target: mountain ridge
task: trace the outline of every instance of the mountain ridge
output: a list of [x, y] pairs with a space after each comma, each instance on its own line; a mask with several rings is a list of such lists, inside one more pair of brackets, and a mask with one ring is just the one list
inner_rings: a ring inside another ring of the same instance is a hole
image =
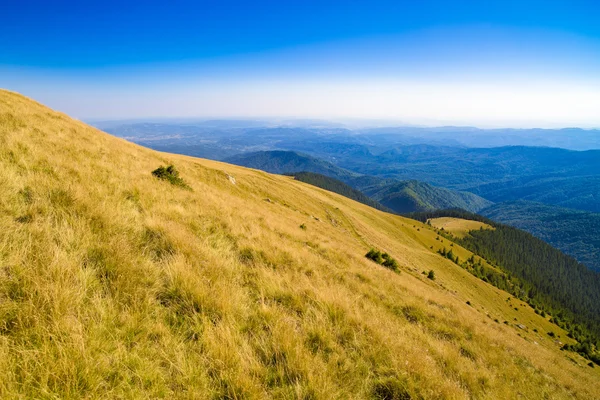
[[339, 167], [327, 161], [311, 156], [289, 151], [262, 151], [247, 154], [243, 154], [224, 160], [232, 163], [262, 170], [272, 173], [287, 174], [302, 172], [310, 172], [324, 175], [342, 182], [365, 194], [395, 212], [400, 213], [426, 211], [449, 208], [462, 208], [466, 210], [475, 212], [491, 205], [491, 202], [476, 195], [468, 192], [461, 192], [432, 186], [426, 183], [413, 180], [401, 181], [359, 174]]

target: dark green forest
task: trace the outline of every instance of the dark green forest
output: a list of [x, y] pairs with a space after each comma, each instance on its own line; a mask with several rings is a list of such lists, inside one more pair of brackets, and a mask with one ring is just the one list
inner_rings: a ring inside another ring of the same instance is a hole
[[367, 195], [376, 200], [385, 206], [399, 213], [425, 211], [430, 210], [454, 208], [464, 209], [472, 212], [476, 212], [484, 208], [491, 206], [491, 202], [472, 193], [457, 191], [431, 185], [427, 183], [414, 180], [401, 181], [393, 180], [384, 180], [380, 182], [373, 182], [375, 179], [366, 179], [362, 177], [347, 181], [350, 185], [357, 188]]
[[493, 226], [495, 230], [474, 230], [463, 238], [452, 237], [450, 233], [443, 231], [438, 232], [474, 253], [502, 271], [501, 273], [483, 267], [478, 259], [458, 260], [451, 251], [442, 250], [441, 255], [450, 259], [468, 270], [475, 275], [510, 293], [534, 307], [539, 314], [551, 314], [552, 322], [568, 331], [570, 336], [580, 342], [582, 351], [589, 358], [598, 361], [596, 350], [600, 340], [600, 273], [595, 272], [541, 240], [526, 232], [462, 210], [441, 210], [432, 212], [407, 214], [412, 218], [424, 222], [431, 218], [444, 217], [451, 217], [475, 220], [487, 223]]
[[546, 205], [541, 203], [522, 201], [499, 203], [480, 211], [481, 214], [494, 220], [526, 231], [543, 240], [567, 254], [575, 258], [590, 268], [600, 272], [600, 214], [560, 207]]

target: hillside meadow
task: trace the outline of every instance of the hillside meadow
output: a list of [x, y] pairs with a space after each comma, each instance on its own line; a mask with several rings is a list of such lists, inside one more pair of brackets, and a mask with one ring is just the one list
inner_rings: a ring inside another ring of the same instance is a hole
[[469, 233], [469, 231], [481, 229], [493, 229], [493, 227], [485, 223], [478, 221], [468, 220], [459, 218], [445, 217], [440, 217], [438, 218], [434, 218], [430, 220], [431, 226], [432, 226], [438, 229], [443, 229], [457, 237], [463, 237]]
[[[0, 397], [9, 398], [356, 399], [419, 399], [600, 398], [599, 372], [576, 354], [561, 352], [558, 341], [567, 342], [566, 333], [514, 298], [484, 282], [435, 252], [450, 243], [425, 224], [388, 214], [299, 181], [218, 162], [153, 151], [110, 136], [15, 93], [0, 90]], [[399, 274], [364, 258], [371, 248], [387, 252], [401, 265]], [[176, 186], [152, 176], [153, 169], [173, 164], [189, 188]], [[468, 251], [453, 244], [454, 252], [464, 259], [471, 255]], [[435, 281], [422, 273], [435, 270]]]

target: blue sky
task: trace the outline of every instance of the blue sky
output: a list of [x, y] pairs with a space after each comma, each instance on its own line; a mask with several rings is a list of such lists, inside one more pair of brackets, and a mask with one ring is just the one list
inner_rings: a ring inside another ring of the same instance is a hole
[[289, 1], [109, 2], [13, 2], [2, 6], [3, 22], [0, 26], [0, 87], [15, 90], [79, 118], [208, 117], [265, 117], [376, 118], [431, 125], [451, 123], [485, 126], [600, 126], [600, 28], [600, 3], [593, 1], [576, 0], [566, 1], [372, 1], [333, 2]]

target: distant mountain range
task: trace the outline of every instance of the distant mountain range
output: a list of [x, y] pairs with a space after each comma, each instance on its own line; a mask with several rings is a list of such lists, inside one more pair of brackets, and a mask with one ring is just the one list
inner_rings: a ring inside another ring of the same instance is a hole
[[473, 127], [448, 126], [436, 127], [392, 126], [367, 128], [363, 126], [378, 126], [376, 121], [359, 125], [317, 120], [235, 120], [156, 119], [151, 121], [147, 120], [115, 121], [95, 121], [92, 125], [118, 136], [145, 136], [149, 130], [158, 131], [163, 135], [186, 130], [185, 138], [190, 141], [203, 140], [218, 142], [210, 133], [215, 131], [228, 132], [229, 137], [248, 134], [263, 139], [265, 135], [277, 140], [273, 147], [284, 149], [292, 149], [295, 141], [300, 145], [309, 144], [316, 139], [322, 139], [325, 132], [331, 141], [359, 144], [377, 148], [377, 152], [386, 147], [426, 144], [440, 146], [483, 148], [510, 146], [550, 147], [578, 150], [600, 149], [600, 130], [596, 129], [567, 128], [561, 129], [481, 129]]
[[416, 180], [451, 189], [471, 192], [494, 202], [525, 200], [595, 212], [600, 212], [600, 150], [574, 151], [556, 147], [579, 150], [600, 149], [600, 131], [577, 129], [507, 129], [485, 130], [469, 127], [440, 127], [436, 128], [396, 127], [351, 130], [335, 125], [303, 123], [299, 126], [271, 126], [249, 121], [206, 121], [169, 123], [164, 121], [159, 123], [96, 123], [101, 127], [105, 125], [108, 132], [154, 149], [213, 159], [226, 160], [233, 156], [260, 151], [282, 150], [299, 152], [313, 156], [355, 173], [402, 180]]
[[262, 151], [258, 152], [240, 154], [226, 159], [225, 162], [278, 174], [286, 174], [300, 172], [311, 172], [344, 181], [361, 176], [362, 175], [341, 168], [331, 163], [311, 156], [289, 151]]
[[[303, 175], [308, 183], [320, 182], [315, 185], [338, 193], [344, 183], [355, 189], [360, 191], [385, 207], [398, 213], [425, 211], [448, 208], [459, 208], [475, 212], [493, 204], [491, 202], [471, 193], [457, 191], [436, 187], [423, 182], [413, 181], [401, 181], [393, 179], [384, 179], [373, 176], [361, 175], [336, 166], [331, 163], [306, 155], [285, 151], [265, 151], [239, 155], [229, 158], [226, 162], [279, 174], [291, 174], [299, 172], [310, 172], [314, 175]], [[316, 173], [331, 178], [328, 180], [317, 176]], [[344, 193], [348, 193], [348, 189], [344, 189]]]
[[[498, 202], [517, 200], [526, 200], [596, 212], [600, 212], [600, 151], [592, 150], [581, 152], [553, 148], [511, 147], [476, 149], [422, 145], [394, 148], [378, 154], [363, 152], [355, 146], [352, 153], [348, 153], [348, 146], [341, 143], [337, 151], [333, 151], [330, 144], [328, 161], [334, 160], [336, 165], [358, 173], [403, 180], [415, 179], [435, 185], [474, 193], [491, 201]], [[316, 146], [316, 150], [326, 147]]]

